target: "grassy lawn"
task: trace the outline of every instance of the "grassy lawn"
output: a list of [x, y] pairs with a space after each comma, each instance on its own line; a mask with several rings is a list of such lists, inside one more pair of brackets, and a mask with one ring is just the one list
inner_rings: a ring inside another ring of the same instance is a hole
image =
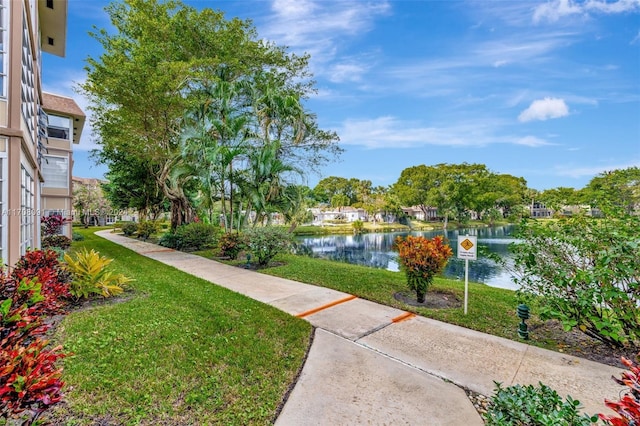
[[302, 365], [311, 334], [311, 325], [278, 310], [144, 257], [93, 235], [97, 228], [76, 231], [85, 235], [85, 241], [73, 243], [73, 250], [82, 247], [92, 248], [115, 260], [112, 264], [113, 269], [134, 279], [124, 297], [116, 303], [104, 303], [70, 313], [57, 328], [54, 340], [74, 355], [64, 360], [65, 404], [56, 409], [56, 420], [65, 424], [270, 424], [285, 393]]

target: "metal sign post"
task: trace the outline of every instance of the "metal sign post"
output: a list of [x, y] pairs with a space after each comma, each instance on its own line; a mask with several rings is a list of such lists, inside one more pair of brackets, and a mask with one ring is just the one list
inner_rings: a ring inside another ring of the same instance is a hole
[[458, 237], [457, 256], [460, 259], [465, 259], [465, 281], [464, 304], [464, 313], [466, 316], [468, 309], [468, 278], [469, 260], [477, 260], [477, 236], [472, 236], [467, 235]]

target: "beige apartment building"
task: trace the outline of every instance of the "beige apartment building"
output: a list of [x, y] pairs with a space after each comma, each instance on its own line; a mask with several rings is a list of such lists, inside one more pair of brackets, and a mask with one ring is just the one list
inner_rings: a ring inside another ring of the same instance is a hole
[[84, 115], [73, 99], [42, 93], [41, 52], [64, 56], [66, 50], [67, 0], [0, 0], [0, 257], [5, 264], [13, 265], [26, 250], [40, 247], [40, 218], [46, 214], [64, 213], [69, 218], [71, 214], [71, 194], [72, 144], [78, 142], [84, 121]]

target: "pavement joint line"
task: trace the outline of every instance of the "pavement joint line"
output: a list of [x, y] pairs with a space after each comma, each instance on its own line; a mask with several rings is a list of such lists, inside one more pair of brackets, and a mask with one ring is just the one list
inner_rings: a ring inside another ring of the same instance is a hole
[[394, 322], [390, 322], [388, 323], [382, 324], [372, 329], [367, 331], [361, 335], [356, 337], [357, 338], [353, 339], [354, 342], [369, 336], [393, 324], [394, 324]]
[[518, 374], [523, 362], [526, 355], [530, 348], [530, 345], [527, 344], [524, 351], [522, 351], [522, 353], [517, 365], [517, 367], [510, 381], [509, 386], [512, 386]]
[[[378, 354], [384, 357], [421, 372], [425, 374], [451, 384], [463, 390], [465, 389], [465, 386], [458, 383], [449, 378], [440, 375], [416, 365], [403, 360], [381, 351], [364, 343], [358, 341], [358, 340], [367, 336], [364, 336], [355, 340], [351, 340], [332, 331], [324, 328], [318, 327], [318, 329], [322, 330], [339, 338], [352, 343], [364, 349]], [[394, 324], [392, 322], [381, 327], [380, 329]]]
[[393, 324], [394, 323], [398, 323], [412, 318], [416, 316], [416, 314], [411, 312], [403, 312], [405, 313], [399, 315], [391, 320]]
[[356, 299], [358, 297], [353, 295], [348, 296], [328, 303], [312, 309], [306, 311], [296, 315], [295, 316], [299, 318], [304, 318], [311, 315], [340, 304]]

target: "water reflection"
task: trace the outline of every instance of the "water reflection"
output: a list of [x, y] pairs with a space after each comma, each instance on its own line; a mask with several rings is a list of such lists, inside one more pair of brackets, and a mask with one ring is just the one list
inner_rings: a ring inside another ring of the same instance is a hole
[[480, 249], [477, 261], [470, 261], [469, 280], [497, 287], [515, 289], [515, 285], [512, 281], [509, 273], [493, 261], [481, 255], [483, 250], [498, 254], [502, 257], [509, 257], [508, 245], [515, 241], [511, 236], [514, 229], [513, 225], [491, 227], [450, 230], [380, 233], [370, 233], [358, 235], [337, 235], [310, 237], [299, 237], [298, 241], [301, 247], [301, 251], [311, 256], [394, 271], [398, 271], [397, 253], [392, 250], [393, 242], [397, 236], [420, 235], [431, 238], [437, 235], [443, 235], [449, 240], [455, 255], [450, 259], [443, 275], [453, 278], [464, 279], [464, 261], [456, 258], [458, 235], [476, 235]]

